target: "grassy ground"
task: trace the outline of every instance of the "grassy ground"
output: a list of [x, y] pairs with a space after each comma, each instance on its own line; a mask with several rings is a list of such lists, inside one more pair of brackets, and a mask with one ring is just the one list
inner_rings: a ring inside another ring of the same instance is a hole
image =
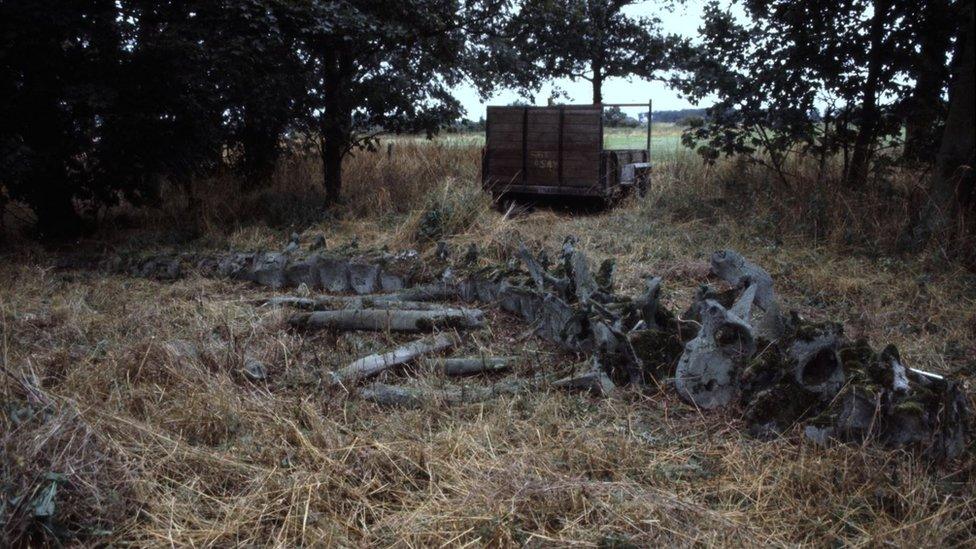
[[[659, 161], [670, 158], [681, 152], [681, 135], [684, 128], [668, 123], [660, 123], [652, 125], [652, 139], [651, 144], [652, 158]], [[646, 148], [647, 128], [606, 128], [604, 135], [604, 149], [641, 149]]]
[[[795, 432], [769, 443], [744, 436], [736, 410], [699, 413], [665, 390], [633, 391], [606, 400], [545, 390], [463, 406], [432, 405], [420, 410], [387, 410], [322, 387], [322, 373], [403, 339], [387, 335], [301, 335], [285, 329], [284, 312], [254, 308], [246, 301], [272, 293], [247, 284], [189, 276], [176, 282], [158, 282], [84, 270], [65, 271], [52, 267], [63, 251], [15, 243], [0, 263], [0, 341], [3, 364], [2, 472], [4, 542], [51, 540], [73, 530], [88, 543], [151, 545], [431, 545], [642, 546], [662, 544], [960, 546], [976, 536], [973, 454], [944, 468], [931, 468], [911, 455], [867, 446], [814, 447]], [[624, 291], [635, 292], [645, 274], [663, 275], [669, 306], [683, 311], [696, 287], [707, 280], [707, 256], [715, 249], [733, 247], [771, 271], [786, 305], [812, 318], [844, 321], [851, 337], [868, 337], [876, 347], [894, 342], [910, 366], [962, 377], [970, 385], [976, 362], [976, 280], [970, 269], [941, 257], [939, 248], [913, 258], [884, 253], [886, 219], [899, 211], [881, 204], [852, 220], [827, 203], [826, 229], [796, 203], [778, 201], [740, 187], [748, 168], [734, 164], [709, 169], [680, 152], [660, 164], [650, 196], [595, 215], [543, 209], [514, 219], [494, 212], [477, 184], [478, 148], [404, 143], [388, 158], [385, 151], [349, 160], [346, 203], [330, 213], [318, 208], [317, 165], [297, 160], [280, 166], [273, 192], [242, 197], [221, 181], [201, 182], [196, 191], [207, 207], [193, 213], [177, 198], [159, 213], [114, 215], [103, 234], [70, 248], [99, 252], [281, 248], [292, 230], [325, 237], [331, 248], [356, 240], [361, 247], [416, 248], [431, 255], [432, 243], [417, 240], [416, 229], [423, 212], [435, 207], [444, 214], [446, 239], [456, 250], [477, 242], [486, 262], [508, 259], [518, 242], [556, 247], [567, 233], [577, 235], [593, 261], [615, 257]], [[465, 350], [522, 356], [514, 374], [525, 378], [569, 373], [581, 358], [555, 351], [512, 320], [490, 311], [490, 329], [476, 335]], [[386, 381], [435, 387], [446, 383], [424, 362], [381, 376]], [[240, 374], [245, 355], [265, 360], [269, 380], [253, 383]], [[52, 518], [40, 522], [33, 515], [49, 499]]]

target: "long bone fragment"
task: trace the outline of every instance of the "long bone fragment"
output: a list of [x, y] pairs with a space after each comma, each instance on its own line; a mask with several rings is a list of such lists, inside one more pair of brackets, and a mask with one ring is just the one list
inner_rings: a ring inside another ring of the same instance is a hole
[[487, 372], [495, 372], [507, 370], [516, 361], [515, 357], [474, 357], [472, 358], [447, 358], [437, 361], [438, 369], [448, 376], [461, 376]]
[[291, 296], [281, 296], [257, 300], [253, 303], [262, 306], [279, 307], [283, 306], [297, 309], [315, 311], [341, 309], [369, 309], [367, 308], [410, 310], [442, 310], [452, 307], [448, 305], [424, 301], [403, 301], [398, 294], [378, 294], [371, 296], [319, 296], [310, 298]]
[[353, 362], [344, 368], [332, 373], [328, 382], [330, 386], [354, 384], [363, 379], [374, 376], [392, 367], [409, 362], [423, 355], [442, 351], [455, 345], [456, 339], [446, 334], [439, 334], [431, 339], [421, 339], [406, 344], [386, 353], [369, 355]]
[[528, 389], [528, 384], [521, 380], [511, 380], [494, 384], [486, 387], [478, 386], [466, 386], [458, 388], [440, 389], [425, 389], [379, 383], [374, 383], [360, 390], [359, 394], [361, 398], [381, 405], [390, 406], [412, 408], [420, 407], [428, 403], [462, 404], [481, 402], [498, 396], [515, 394]]
[[477, 309], [404, 310], [378, 309], [345, 309], [333, 311], [320, 311], [296, 314], [289, 321], [293, 327], [309, 329], [330, 329], [344, 331], [358, 331], [430, 332], [436, 328], [474, 329], [484, 327], [484, 313]]

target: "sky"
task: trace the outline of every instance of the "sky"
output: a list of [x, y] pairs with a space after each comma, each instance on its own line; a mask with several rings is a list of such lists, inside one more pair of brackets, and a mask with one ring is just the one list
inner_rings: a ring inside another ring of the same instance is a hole
[[[612, 78], [605, 81], [603, 87], [603, 103], [642, 103], [652, 99], [655, 111], [694, 108], [693, 104], [681, 98], [678, 93], [663, 83], [632, 79]], [[654, 16], [660, 18], [663, 32], [678, 34], [692, 38], [696, 37], [705, 0], [689, 0], [682, 6], [676, 6], [672, 14], [658, 9], [660, 2], [643, 2], [624, 8], [626, 13], [635, 17]], [[476, 120], [484, 116], [487, 105], [505, 105], [521, 98], [513, 91], [501, 91], [484, 103], [472, 86], [462, 86], [455, 89], [455, 96], [467, 111], [466, 118]], [[592, 100], [592, 85], [586, 80], [557, 79], [551, 84], [544, 85], [534, 98], [534, 104], [546, 105], [554, 84], [569, 94], [569, 99], [559, 101], [571, 104], [589, 104]], [[640, 109], [623, 109], [634, 117]], [[709, 106], [703, 103], [701, 107]]]

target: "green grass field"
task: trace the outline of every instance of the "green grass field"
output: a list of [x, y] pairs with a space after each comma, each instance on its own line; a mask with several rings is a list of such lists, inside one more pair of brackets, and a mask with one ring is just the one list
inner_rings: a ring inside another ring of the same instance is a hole
[[[672, 157], [680, 151], [684, 150], [681, 141], [682, 128], [673, 124], [662, 123], [653, 125], [652, 132], [651, 153], [652, 159], [661, 160]], [[422, 136], [400, 136], [382, 137], [381, 141], [397, 143], [432, 143], [445, 146], [460, 147], [484, 147], [485, 137], [482, 132], [471, 132], [469, 133], [444, 133], [437, 136], [433, 140], [429, 140]], [[646, 148], [646, 128], [604, 128], [604, 149], [635, 149]]]
[[[682, 128], [671, 124], [656, 124], [652, 126], [651, 153], [652, 158], [658, 160], [673, 157], [678, 151], [682, 150], [681, 139]], [[640, 149], [646, 147], [646, 128], [604, 128], [604, 149]]]

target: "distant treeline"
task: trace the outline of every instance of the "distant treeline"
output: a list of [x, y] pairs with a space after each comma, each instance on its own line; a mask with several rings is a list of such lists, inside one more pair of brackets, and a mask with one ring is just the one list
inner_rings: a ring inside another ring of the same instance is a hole
[[[707, 109], [679, 109], [668, 111], [654, 111], [654, 122], [686, 125], [693, 120], [704, 120], [708, 118]], [[646, 124], [646, 113], [640, 113], [636, 119], [622, 114], [619, 108], [612, 108], [610, 114], [604, 116], [604, 124], [613, 127], [638, 127]], [[485, 130], [485, 120], [483, 116], [477, 120], [472, 120], [468, 118], [463, 118], [449, 127], [448, 132], [469, 132]]]
[[703, 119], [707, 118], [706, 112], [706, 108], [690, 108], [688, 109], [669, 110], [657, 111], [653, 111], [653, 121], [663, 123], [680, 123], [692, 119], [698, 118]]
[[[653, 122], [658, 123], [668, 123], [686, 125], [695, 120], [707, 120], [707, 108], [690, 108], [675, 110], [653, 111]], [[621, 113], [619, 108], [609, 108], [604, 117], [604, 124], [610, 127], [638, 127], [646, 125], [646, 113], [640, 113], [636, 119]], [[485, 130], [485, 120], [482, 116], [476, 121], [464, 117], [447, 128], [449, 132], [468, 132]], [[523, 103], [513, 103], [512, 105], [523, 105]]]

